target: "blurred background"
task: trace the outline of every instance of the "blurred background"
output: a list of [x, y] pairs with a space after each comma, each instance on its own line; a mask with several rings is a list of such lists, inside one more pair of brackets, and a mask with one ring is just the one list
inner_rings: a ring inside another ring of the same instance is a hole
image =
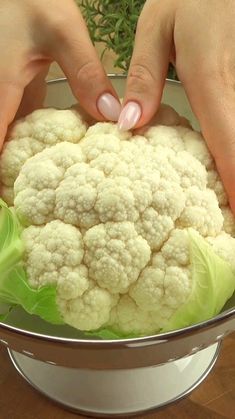
[[[144, 4], [146, 0], [121, 0], [117, 1], [111, 0], [75, 0], [83, 15], [88, 27], [91, 39], [95, 46], [102, 61], [104, 67], [107, 73], [112, 73], [125, 74], [128, 70], [133, 48], [137, 21]], [[58, 78], [64, 75], [57, 64], [52, 64], [48, 79]], [[174, 68], [170, 65], [168, 73], [168, 78], [177, 79]]]

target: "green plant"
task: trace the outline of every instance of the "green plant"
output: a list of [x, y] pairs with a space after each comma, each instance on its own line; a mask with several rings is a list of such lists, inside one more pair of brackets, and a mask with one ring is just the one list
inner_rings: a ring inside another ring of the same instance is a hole
[[[77, 2], [80, 7], [88, 27], [91, 38], [94, 43], [102, 43], [104, 46], [102, 54], [102, 58], [107, 50], [111, 50], [115, 53], [116, 57], [114, 64], [115, 67], [127, 72], [130, 62], [132, 54], [137, 23], [140, 13], [145, 2], [144, 0], [121, 0], [117, 1], [109, 0], [77, 0]], [[170, 65], [168, 75], [168, 77], [175, 79], [176, 75], [174, 67]]]

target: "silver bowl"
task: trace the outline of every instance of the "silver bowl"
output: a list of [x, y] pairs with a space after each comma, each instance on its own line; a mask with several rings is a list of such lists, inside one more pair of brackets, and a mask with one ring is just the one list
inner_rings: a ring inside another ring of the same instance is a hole
[[[0, 323], [0, 341], [7, 349], [13, 363], [20, 374], [35, 388], [64, 407], [86, 415], [108, 417], [139, 414], [164, 406], [188, 394], [203, 381], [210, 371], [218, 356], [220, 343], [224, 337], [235, 330], [235, 295], [219, 315], [210, 320], [180, 330], [142, 338], [113, 340], [109, 341], [84, 338], [83, 334], [67, 326], [52, 326], [34, 316], [29, 316], [20, 308], [12, 312], [6, 323]], [[172, 105], [182, 115], [188, 118], [196, 129], [198, 124], [193, 114], [181, 84], [167, 80], [164, 91], [163, 101]], [[46, 105], [66, 108], [76, 102], [65, 79], [49, 82]], [[121, 98], [123, 96], [125, 84], [125, 76], [109, 76]]]

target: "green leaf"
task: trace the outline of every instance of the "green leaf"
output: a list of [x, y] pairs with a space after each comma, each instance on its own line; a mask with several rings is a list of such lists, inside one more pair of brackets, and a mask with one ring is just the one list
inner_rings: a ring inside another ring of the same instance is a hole
[[0, 321], [6, 320], [10, 309], [17, 305], [21, 306], [30, 314], [35, 314], [47, 321], [56, 324], [64, 324], [57, 307], [56, 300], [56, 287], [52, 286], [42, 287], [38, 289], [31, 288], [27, 280], [27, 276], [25, 271], [23, 262], [24, 248], [23, 243], [20, 236], [21, 232], [21, 227], [13, 210], [10, 210], [4, 202], [0, 198], [0, 302], [9, 306], [6, 312], [0, 315]]
[[207, 320], [219, 314], [227, 301], [233, 294], [235, 290], [235, 273], [229, 263], [225, 261], [216, 254], [211, 246], [193, 229], [189, 229], [190, 249], [190, 259], [192, 267], [192, 272], [193, 288], [190, 296], [187, 302], [179, 308], [160, 332], [164, 332], [181, 328]]

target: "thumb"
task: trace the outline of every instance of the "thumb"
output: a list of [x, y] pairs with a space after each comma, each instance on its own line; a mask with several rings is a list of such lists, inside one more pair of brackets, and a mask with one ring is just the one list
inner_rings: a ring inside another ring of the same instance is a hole
[[78, 8], [75, 4], [70, 17], [69, 23], [63, 21], [60, 26], [56, 28], [54, 40], [52, 47], [52, 53], [53, 57], [61, 67], [67, 77], [75, 97], [78, 98], [81, 105], [86, 111], [96, 119], [100, 120], [109, 119], [107, 120], [117, 121], [121, 110], [119, 99], [110, 81], [106, 75], [91, 41], [84, 21]]
[[153, 116], [156, 112], [160, 104], [172, 48], [172, 41], [174, 21], [174, 16], [171, 8], [167, 8], [164, 2], [159, 2], [148, 0], [143, 9], [138, 22], [134, 49], [128, 75], [126, 92], [123, 105], [124, 105], [118, 122], [120, 130], [126, 130], [145, 125]]

